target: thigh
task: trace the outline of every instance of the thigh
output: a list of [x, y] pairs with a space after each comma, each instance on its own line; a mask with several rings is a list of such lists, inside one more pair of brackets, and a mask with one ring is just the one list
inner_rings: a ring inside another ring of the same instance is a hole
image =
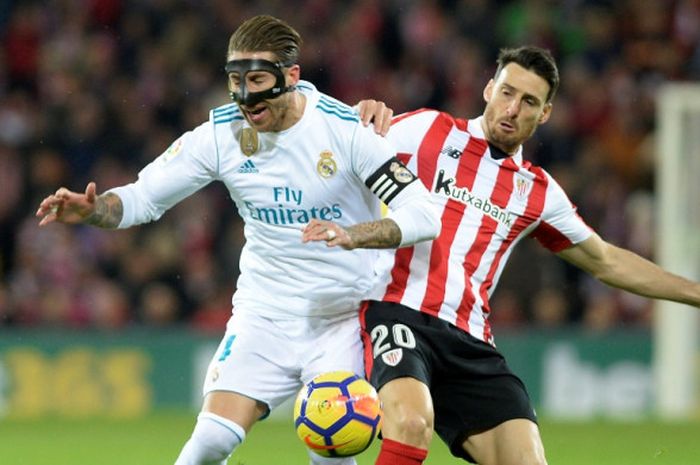
[[361, 314], [361, 322], [365, 347], [365, 367], [368, 379], [379, 390], [386, 384], [395, 379], [408, 377], [413, 378], [429, 386], [431, 381], [431, 348], [429, 339], [428, 330], [424, 325], [424, 315], [396, 303], [371, 301]]
[[203, 391], [205, 395], [215, 392], [235, 393], [265, 404], [269, 411], [297, 392], [301, 385], [299, 378], [298, 362], [295, 356], [297, 351], [293, 343], [286, 337], [284, 329], [279, 322], [273, 322], [264, 318], [237, 310], [228, 322], [226, 332], [210, 363], [204, 383]]
[[359, 320], [356, 314], [350, 317], [323, 318], [308, 326], [303, 337], [302, 349], [299, 354], [299, 360], [301, 368], [301, 373], [300, 377], [302, 382], [307, 382], [317, 375], [326, 372], [340, 370], [347, 370], [364, 377], [363, 353], [360, 332]]
[[469, 436], [462, 444], [463, 450], [480, 465], [499, 465], [546, 464], [544, 451], [538, 427], [534, 422], [526, 419], [515, 419], [504, 422], [493, 428], [486, 431]]
[[492, 346], [476, 339], [455, 327], [451, 326], [444, 330], [444, 339], [441, 343], [442, 355], [435, 370], [431, 387], [435, 411], [435, 430], [446, 443], [454, 455], [473, 461], [473, 457], [464, 451], [462, 444], [466, 438], [492, 429], [510, 420], [523, 419], [536, 426], [536, 416], [524, 384], [510, 369], [502, 355]]

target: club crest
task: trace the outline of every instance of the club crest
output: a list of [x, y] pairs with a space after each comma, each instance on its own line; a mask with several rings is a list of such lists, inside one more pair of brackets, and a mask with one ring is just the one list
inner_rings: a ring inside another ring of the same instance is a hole
[[532, 182], [525, 179], [519, 176], [516, 176], [515, 183], [515, 192], [517, 196], [520, 200], [525, 200], [529, 194], [532, 186]]
[[316, 167], [317, 169], [317, 173], [322, 177], [327, 179], [332, 177], [336, 174], [337, 170], [337, 164], [333, 158], [333, 154], [330, 150], [325, 150], [320, 153], [320, 158], [317, 163]]
[[403, 352], [401, 348], [396, 348], [386, 352], [381, 355], [382, 359], [387, 365], [391, 366], [395, 366], [402, 360]]
[[414, 175], [402, 164], [397, 162], [393, 162], [390, 166], [390, 170], [393, 174], [395, 180], [401, 183], [406, 184], [414, 180]]
[[258, 135], [257, 131], [251, 128], [242, 128], [239, 139], [240, 147], [243, 154], [247, 156], [251, 156], [257, 152], [259, 147], [259, 142]]

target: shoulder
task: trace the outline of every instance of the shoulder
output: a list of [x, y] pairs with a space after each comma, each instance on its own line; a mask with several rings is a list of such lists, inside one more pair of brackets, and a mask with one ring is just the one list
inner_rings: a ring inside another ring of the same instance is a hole
[[394, 144], [399, 143], [412, 145], [417, 143], [429, 134], [447, 134], [456, 126], [466, 128], [466, 123], [456, 119], [447, 113], [428, 108], [422, 108], [417, 110], [397, 115], [393, 118], [391, 128], [387, 136]]
[[449, 130], [455, 126], [466, 131], [467, 125], [467, 120], [456, 118], [448, 113], [429, 108], [422, 108], [413, 111], [400, 114], [395, 116], [392, 121], [392, 131], [397, 130], [410, 132], [410, 133], [427, 131], [431, 127], [441, 128], [445, 130]]
[[233, 103], [229, 103], [215, 108], [210, 111], [210, 121], [214, 126], [221, 124], [245, 120], [237, 104]]
[[349, 105], [325, 93], [318, 91], [314, 85], [307, 81], [302, 80], [297, 83], [297, 90], [303, 93], [309, 100], [310, 106], [317, 115], [322, 118], [338, 124], [358, 124], [360, 121], [357, 111]]
[[356, 124], [360, 122], [357, 112], [350, 106], [334, 98], [322, 93], [319, 93], [318, 101], [316, 102], [315, 109], [323, 114], [327, 118], [334, 120], [336, 119], [348, 123]]

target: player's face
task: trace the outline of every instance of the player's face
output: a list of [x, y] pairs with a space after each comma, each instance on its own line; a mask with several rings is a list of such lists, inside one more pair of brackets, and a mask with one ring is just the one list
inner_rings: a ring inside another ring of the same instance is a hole
[[487, 103], [485, 108], [483, 122], [485, 134], [488, 140], [502, 150], [510, 154], [514, 153], [522, 143], [531, 137], [538, 125], [547, 121], [551, 111], [551, 103], [546, 103], [546, 98], [550, 87], [547, 81], [535, 73], [526, 69], [515, 63], [509, 63], [501, 71], [495, 80], [490, 80], [484, 91], [484, 97]]
[[[295, 105], [297, 97], [294, 92], [284, 93], [278, 97], [265, 100], [252, 106], [239, 105], [244, 116], [250, 125], [259, 132], [277, 132], [289, 128], [298, 120], [299, 112]], [[272, 73], [262, 70], [251, 70], [241, 77], [238, 72], [229, 73], [228, 82], [230, 90], [237, 92], [240, 87], [241, 79], [245, 79], [245, 86], [249, 92], [257, 92], [269, 90], [275, 85], [276, 79]], [[272, 52], [234, 52], [228, 56], [228, 60], [257, 59], [262, 59], [274, 62], [279, 61]], [[295, 65], [282, 69], [287, 85], [292, 85], [299, 81], [299, 65]]]

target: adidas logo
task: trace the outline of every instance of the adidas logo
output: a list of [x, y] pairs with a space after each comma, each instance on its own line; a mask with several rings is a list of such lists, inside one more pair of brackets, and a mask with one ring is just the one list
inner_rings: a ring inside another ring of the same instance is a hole
[[237, 171], [239, 173], [258, 173], [259, 171], [255, 165], [252, 160], [248, 160], [240, 166]]

